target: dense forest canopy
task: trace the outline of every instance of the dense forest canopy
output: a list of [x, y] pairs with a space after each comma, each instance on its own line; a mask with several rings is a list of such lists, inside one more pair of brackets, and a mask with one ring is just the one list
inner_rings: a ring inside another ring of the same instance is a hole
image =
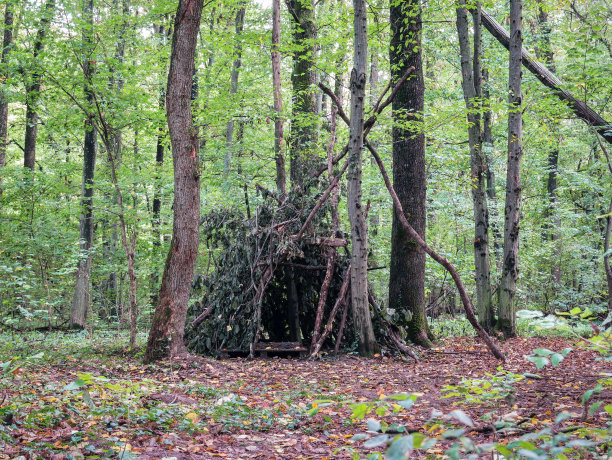
[[612, 446], [612, 247], [612, 6], [608, 0], [455, 0], [147, 0], [0, 0], [0, 459], [9, 458], [299, 458], [502, 458], [609, 458]]
[[[423, 112], [393, 101], [393, 110], [380, 110], [373, 125], [366, 122], [367, 140], [393, 176], [400, 198], [415, 176], [399, 176], [398, 139], [424, 139], [424, 163], [411, 166], [423, 169], [427, 192], [423, 204], [402, 203], [409, 218], [422, 208], [425, 242], [455, 266], [476, 308], [482, 307], [481, 294], [491, 296], [491, 314], [495, 315], [504, 267], [504, 227], [509, 113], [522, 113], [522, 149], [517, 280], [513, 311], [567, 312], [578, 305], [605, 317], [610, 297], [605, 268], [609, 252], [611, 176], [607, 127], [583, 121], [565, 92], [604, 120], [611, 120], [612, 74], [610, 7], [605, 1], [523, 2], [522, 46], [535, 62], [551, 71], [556, 87], [545, 87], [540, 77], [523, 68], [521, 109], [508, 108], [508, 52], [485, 19], [510, 32], [509, 11], [505, 3], [466, 4], [466, 45], [479, 44], [473, 98], [462, 90], [461, 34], [454, 4], [435, 1], [410, 3], [410, 11], [377, 0], [367, 5], [366, 85], [363, 90], [365, 119], [374, 113], [381, 94], [400, 78], [397, 59], [419, 52], [418, 67], [398, 92], [398, 97], [423, 75]], [[173, 170], [165, 102], [176, 2], [123, 0], [109, 2], [3, 1], [2, 82], [0, 236], [0, 293], [3, 324], [19, 328], [25, 321], [40, 326], [84, 325], [120, 319], [149, 322], [157, 303], [159, 285], [172, 234]], [[304, 172], [326, 171], [327, 157], [340, 155], [351, 134], [327, 88], [336, 94], [347, 115], [353, 115], [350, 72], [354, 65], [353, 6], [344, 1], [290, 1], [279, 8], [277, 42], [273, 42], [273, 3], [242, 1], [206, 2], [197, 34], [191, 105], [194, 130], [198, 130], [198, 172], [200, 180], [200, 216], [224, 212], [238, 220], [256, 219], [260, 208], [290, 192], [313, 198], [292, 201], [293, 210], [304, 219], [329, 182], [326, 172], [313, 181]], [[459, 295], [446, 269], [428, 257], [421, 286], [406, 287], [423, 293], [410, 308], [388, 299], [390, 273], [393, 269], [393, 203], [367, 148], [359, 162], [360, 206], [368, 211], [361, 218], [367, 229], [368, 288], [388, 320], [401, 326], [402, 338], [429, 341], [409, 332], [420, 308], [428, 318], [460, 310]], [[350, 189], [343, 175], [333, 196], [337, 214], [326, 205], [317, 223], [355, 247]], [[475, 187], [487, 203], [489, 291], [481, 291], [474, 275], [474, 245], [483, 238], [474, 236]], [[195, 262], [192, 302], [206, 297], [199, 282], [220, 269], [224, 249], [201, 239]], [[474, 143], [467, 133], [477, 117], [484, 138], [480, 145], [481, 170], [469, 155]], [[356, 177], [354, 160], [349, 160], [348, 183]], [[315, 265], [325, 265], [328, 255], [324, 247]], [[394, 284], [405, 271], [418, 264], [390, 274]], [[275, 53], [280, 78], [272, 78]], [[77, 304], [85, 308], [80, 318], [73, 313]], [[294, 253], [284, 262], [302, 264]], [[324, 269], [314, 283], [321, 287]], [[330, 173], [342, 172], [340, 161]], [[406, 15], [394, 24], [393, 14]], [[315, 305], [319, 294], [308, 297]]]

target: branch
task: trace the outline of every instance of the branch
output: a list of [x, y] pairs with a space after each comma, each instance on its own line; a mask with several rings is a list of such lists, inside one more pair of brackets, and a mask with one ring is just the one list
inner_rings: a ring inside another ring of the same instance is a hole
[[363, 142], [370, 151], [378, 165], [386, 186], [393, 200], [396, 213], [406, 233], [406, 237], [415, 241], [426, 253], [447, 270], [453, 279], [458, 290], [463, 304], [466, 316], [469, 321], [495, 357], [503, 361], [505, 360], [504, 356], [494, 343], [491, 338], [479, 323], [474, 313], [471, 301], [457, 271], [448, 259], [444, 258], [435, 252], [414, 229], [409, 223], [404, 213], [402, 205], [392, 185], [383, 163], [380, 157], [373, 146], [367, 141]]
[[332, 191], [337, 185], [341, 177], [346, 170], [348, 166], [348, 160], [343, 166], [338, 175], [331, 180], [330, 184], [324, 193], [310, 213], [306, 219], [298, 234], [294, 237], [296, 241], [301, 239], [307, 227], [314, 216], [328, 198]]

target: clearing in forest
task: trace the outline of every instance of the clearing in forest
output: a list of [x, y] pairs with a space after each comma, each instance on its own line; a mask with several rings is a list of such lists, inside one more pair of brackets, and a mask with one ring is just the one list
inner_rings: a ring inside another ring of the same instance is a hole
[[[362, 458], [384, 451], [393, 438], [403, 439], [404, 446], [392, 446], [387, 458], [446, 458], [456, 446], [456, 458], [466, 458], [472, 444], [498, 443], [497, 452], [513, 447], [512, 441], [526, 435], [534, 438], [513, 450], [548, 449], [546, 433], [567, 437], [556, 448], [573, 448], [570, 458], [585, 448], [583, 459], [605, 454], [610, 445], [610, 390], [597, 386], [611, 366], [594, 352], [577, 345], [576, 340], [556, 338], [516, 338], [500, 344], [508, 360], [501, 366], [474, 337], [444, 339], [436, 349], [422, 353], [420, 363], [383, 355], [368, 360], [350, 355], [311, 360], [273, 358], [249, 360], [241, 358], [221, 360], [198, 358], [143, 366], [139, 355], [123, 354], [116, 333], [96, 333], [94, 337], [56, 334], [4, 337], [2, 355], [3, 369], [1, 387], [0, 459], [29, 458], [57, 459], [80, 458], [275, 459]], [[573, 348], [558, 365], [539, 369], [524, 357], [539, 348], [557, 352]], [[409, 438], [422, 448], [410, 450], [406, 443]], [[595, 389], [584, 404], [585, 391]]]

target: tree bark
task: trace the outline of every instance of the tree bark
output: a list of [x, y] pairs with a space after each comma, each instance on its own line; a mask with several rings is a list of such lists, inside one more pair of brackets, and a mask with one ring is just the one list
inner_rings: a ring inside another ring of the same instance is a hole
[[[561, 223], [557, 211], [558, 194], [557, 196], [559, 148], [555, 145], [548, 154], [547, 161], [548, 176], [547, 179], [547, 192], [549, 201], [548, 205], [545, 209], [545, 216], [547, 219], [545, 226], [547, 233], [546, 237], [552, 242], [554, 247], [552, 256], [551, 267], [551, 273], [554, 285], [552, 286], [553, 294], [559, 289], [561, 280], [560, 260], [561, 254], [560, 236], [559, 231]], [[536, 47], [536, 55], [540, 60], [544, 61], [549, 71], [555, 74], [556, 70], [554, 60], [554, 55], [550, 40], [551, 28], [548, 18], [548, 14], [544, 9], [540, 3], [538, 6], [538, 21], [540, 40]], [[549, 127], [552, 135], [559, 136], [559, 132], [556, 122]]]
[[354, 67], [351, 73], [350, 87], [351, 91], [351, 102], [347, 206], [351, 230], [352, 253], [351, 258], [351, 303], [356, 332], [359, 338], [359, 350], [361, 355], [366, 356], [374, 355], [378, 349], [372, 325], [368, 301], [367, 270], [368, 255], [367, 236], [367, 225], [362, 203], [362, 155], [364, 136], [364, 116], [366, 93], [367, 49], [367, 26], [365, 0], [353, 0], [354, 12]]
[[[569, 106], [575, 114], [589, 125], [595, 128], [597, 131], [607, 142], [612, 144], [612, 125], [592, 109], [583, 101], [576, 98], [568, 91], [562, 88], [563, 84], [557, 77], [542, 64], [533, 59], [527, 51], [521, 46], [520, 54], [521, 52], [522, 63], [539, 81], [552, 90], [555, 95], [560, 99], [567, 102]], [[494, 18], [484, 11], [482, 11], [482, 23], [495, 39], [501, 43], [505, 48], [510, 49], [510, 35]]]
[[24, 167], [33, 170], [35, 166], [36, 156], [36, 149], [38, 118], [37, 106], [40, 94], [42, 82], [42, 71], [40, 63], [37, 62], [40, 54], [44, 48], [44, 44], [50, 21], [51, 21], [55, 7], [55, 0], [48, 0], [45, 4], [32, 51], [34, 63], [34, 68], [29, 76], [29, 80], [26, 84], [26, 119], [24, 149]]
[[467, 10], [463, 1], [456, 10], [457, 20], [456, 22], [460, 48], [463, 92], [466, 105], [471, 164], [471, 189], [473, 201], [473, 209], [475, 226], [474, 241], [475, 275], [477, 298], [477, 308], [479, 321], [488, 333], [492, 331], [495, 320], [493, 309], [490, 280], [489, 244], [489, 223], [486, 190], [486, 162], [484, 157], [481, 128], [480, 103], [482, 92], [480, 61], [482, 57], [480, 51], [479, 17], [480, 3], [476, 5], [474, 15], [474, 58], [471, 58], [468, 17]]
[[[3, 82], [0, 86], [0, 168], [6, 166], [7, 135], [8, 137], [8, 106], [7, 87], [6, 82], [9, 77], [9, 72], [7, 68], [9, 55], [12, 49], [13, 33], [13, 20], [14, 16], [13, 11], [14, 5], [8, 0], [5, 5], [2, 49], [0, 61], [0, 82]], [[2, 193], [2, 189], [0, 186], [0, 196]]]
[[518, 262], [521, 185], [522, 137], [522, 94], [521, 90], [522, 68], [522, 0], [510, 0], [510, 25], [509, 94], [508, 134], [508, 151], [505, 206], [504, 239], [504, 247], [502, 271], [499, 292], [498, 328], [506, 338], [515, 336], [516, 290], [519, 268]]
[[286, 196], [286, 179], [284, 149], [284, 129], [282, 117], [281, 69], [280, 58], [280, 0], [273, 0], [272, 37], [272, 48], [271, 55], [272, 67], [273, 87], [274, 109], [276, 113], [275, 120], [275, 142], [274, 146], [276, 170], [276, 182], [277, 192], [282, 202]]
[[[85, 328], [88, 310], [90, 305], [90, 275], [94, 228], [93, 223], [93, 205], [94, 179], [96, 155], [96, 133], [93, 114], [86, 113], [87, 118], [85, 123], [84, 154], [81, 207], [80, 226], [80, 258], [78, 263], [76, 283], [71, 312], [70, 323], [72, 328]], [[82, 16], [84, 25], [83, 33], [83, 47], [85, 52], [82, 65], [85, 82], [84, 91], [87, 105], [90, 109], [94, 101], [94, 96], [91, 83], [95, 68], [90, 55], [93, 49], [93, 0], [83, 0]]]
[[198, 133], [192, 119], [191, 100], [195, 62], [196, 46], [203, 5], [203, 0], [180, 0], [175, 17], [170, 68], [168, 78], [166, 103], [169, 132], [172, 148], [174, 171], [174, 210], [173, 233], [160, 288], [159, 302], [155, 311], [145, 354], [145, 362], [151, 362], [164, 357], [174, 357], [185, 353], [186, 349], [183, 340], [191, 283], [198, 250], [199, 236], [200, 177], [198, 166]]
[[[244, 3], [241, 3], [235, 17], [235, 37], [236, 41], [234, 47], [234, 60], [232, 66], [231, 79], [230, 98], [234, 97], [238, 92], [238, 83], [239, 73], [242, 63], [242, 35], [244, 27], [244, 20], [246, 8]], [[233, 149], [233, 136], [235, 123], [233, 117], [227, 122], [226, 133], [226, 151], [224, 161], [223, 175], [227, 178], [229, 174]]]
[[312, 0], [288, 0], [288, 7], [293, 20], [293, 40], [297, 50], [293, 59], [293, 68], [291, 78], [293, 88], [292, 99], [293, 103], [290, 144], [290, 178], [293, 187], [305, 190], [307, 180], [313, 176], [319, 165], [317, 154], [317, 109], [315, 87], [316, 78], [314, 41], [316, 37], [315, 14]]
[[[422, 118], [424, 106], [424, 87], [421, 52], [421, 6], [419, 0], [409, 0], [405, 2], [390, 1], [391, 40], [390, 55], [392, 82], [397, 82], [411, 66], [416, 68], [408, 79], [398, 90], [392, 102], [394, 124], [393, 131], [393, 183], [403, 208], [409, 217], [409, 223], [424, 240], [426, 223], [426, 187], [425, 138], [421, 128], [407, 129], [403, 127], [405, 121], [419, 122]], [[425, 304], [425, 254], [420, 246], [407, 237], [396, 210], [394, 209], [392, 228], [391, 254], [389, 288], [389, 307], [404, 313], [405, 320], [401, 326], [406, 330], [407, 338], [417, 344], [428, 347], [432, 346], [428, 333], [427, 321], [424, 310]]]
[[[157, 132], [154, 183], [154, 187], [152, 207], [152, 233], [153, 239], [154, 257], [159, 256], [159, 249], [161, 246], [161, 208], [162, 182], [161, 175], [164, 159], [166, 132], [165, 127], [166, 121], [160, 124]], [[159, 286], [159, 274], [155, 269], [151, 275], [151, 304], [156, 306], [158, 302]], [[155, 33], [158, 35], [160, 46], [163, 46], [168, 38], [170, 31], [165, 29], [163, 25], [154, 26]], [[159, 90], [159, 97], [158, 104], [159, 110], [165, 114], [165, 104], [166, 88], [164, 83]], [[163, 73], [165, 76], [167, 68], [164, 65]]]

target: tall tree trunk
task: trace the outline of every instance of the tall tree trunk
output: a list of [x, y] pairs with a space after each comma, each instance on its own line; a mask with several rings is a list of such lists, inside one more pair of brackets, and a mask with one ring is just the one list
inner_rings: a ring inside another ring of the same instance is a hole
[[362, 202], [362, 158], [364, 130], [364, 115], [366, 95], [367, 47], [367, 24], [365, 0], [353, 0], [354, 12], [354, 65], [350, 80], [351, 97], [348, 180], [348, 195], [347, 199], [348, 213], [351, 229], [352, 252], [351, 257], [351, 303], [356, 332], [359, 338], [359, 350], [361, 355], [370, 356], [377, 352], [378, 348], [372, 325], [368, 299], [367, 270], [368, 255], [367, 238], [367, 225]]
[[[6, 82], [9, 77], [8, 69], [6, 69], [10, 52], [12, 47], [13, 31], [13, 10], [14, 6], [11, 1], [7, 1], [5, 5], [2, 49], [0, 61], [0, 81], [3, 83], [0, 86], [0, 168], [6, 166], [7, 135], [8, 137], [8, 102]], [[0, 196], [2, 193], [2, 189], [0, 186]]]
[[[426, 189], [425, 138], [422, 129], [406, 129], [402, 126], [406, 120], [418, 122], [422, 120], [424, 105], [424, 87], [421, 51], [421, 6], [419, 0], [408, 0], [404, 2], [390, 1], [391, 40], [390, 59], [393, 82], [397, 82], [412, 65], [416, 69], [400, 88], [393, 100], [393, 183], [401, 204], [409, 219], [410, 224], [423, 239], [425, 237], [426, 211]], [[425, 305], [425, 254], [422, 248], [415, 242], [406, 238], [405, 231], [394, 208], [393, 214], [389, 290], [389, 307], [404, 313], [405, 320], [403, 326], [406, 330], [408, 339], [423, 346], [431, 346], [424, 309]]]
[[489, 72], [487, 68], [483, 66], [482, 73], [483, 132], [483, 147], [486, 169], [487, 197], [491, 205], [489, 209], [489, 222], [493, 239], [494, 254], [496, 266], [499, 268], [503, 249], [501, 232], [497, 223], [498, 212], [497, 207], [496, 180], [493, 161], [487, 152], [493, 151], [492, 117], [490, 101], [489, 83]]
[[604, 244], [604, 266], [606, 274], [607, 283], [608, 287], [608, 314], [612, 314], [612, 267], [610, 263], [611, 255], [611, 247], [612, 225], [612, 199], [609, 206], [608, 213], [606, 220], [605, 237]]
[[522, 140], [522, 95], [521, 90], [522, 68], [522, 0], [510, 0], [510, 26], [509, 92], [508, 137], [508, 152], [505, 207], [504, 238], [504, 250], [502, 272], [499, 290], [499, 310], [498, 327], [507, 339], [516, 335], [515, 323], [516, 309], [516, 289], [519, 270], [518, 260], [519, 244], [519, 231], [521, 184]]
[[312, 0], [288, 0], [288, 7], [293, 20], [293, 40], [297, 50], [293, 59], [293, 66], [291, 78], [293, 88], [292, 97], [293, 101], [290, 146], [290, 175], [292, 187], [304, 190], [307, 181], [318, 169], [317, 144], [317, 109], [315, 89], [316, 73], [314, 64], [315, 50], [314, 41], [316, 37], [315, 14]]
[[479, 323], [490, 333], [493, 328], [495, 319], [493, 310], [490, 279], [489, 244], [489, 224], [486, 191], [486, 163], [483, 151], [479, 102], [482, 96], [481, 72], [480, 33], [479, 12], [480, 4], [476, 4], [474, 18], [474, 58], [471, 57], [470, 46], [468, 16], [464, 1], [456, 11], [457, 18], [456, 22], [460, 46], [463, 92], [466, 105], [471, 164], [471, 186], [475, 226], [474, 243], [475, 273], [477, 297], [477, 307]]
[[198, 133], [192, 118], [191, 101], [195, 63], [196, 46], [203, 5], [203, 0], [180, 0], [175, 17], [170, 67], [168, 79], [166, 104], [169, 131], [172, 147], [174, 171], [174, 209], [173, 235], [160, 287], [159, 302], [155, 311], [145, 354], [145, 361], [150, 362], [164, 357], [181, 355], [186, 352], [183, 338], [192, 278], [197, 255], [199, 240], [200, 175], [198, 167]]
[[[549, 203], [545, 211], [545, 215], [547, 219], [546, 226], [548, 230], [546, 237], [554, 244], [553, 255], [553, 259], [551, 262], [551, 272], [554, 283], [552, 287], [554, 293], [559, 289], [561, 280], [560, 260], [561, 254], [560, 236], [559, 231], [561, 223], [557, 211], [558, 194], [557, 196], [559, 148], [555, 145], [548, 153], [547, 164], [548, 173], [547, 182], [547, 191]], [[546, 66], [550, 72], [555, 73], [556, 69], [554, 62], [554, 54], [550, 42], [551, 27], [548, 21], [548, 14], [544, 9], [542, 4], [538, 4], [538, 23], [541, 40], [536, 48], [536, 56], [545, 62]], [[554, 136], [559, 136], [559, 132], [557, 123], [553, 122], [549, 128]]]
[[[244, 20], [246, 8], [243, 2], [241, 3], [235, 17], [235, 29], [236, 41], [234, 47], [234, 59], [232, 67], [231, 78], [230, 98], [237, 94], [238, 90], [238, 84], [239, 72], [242, 62], [242, 36], [244, 25]], [[224, 160], [224, 165], [223, 172], [225, 178], [229, 175], [231, 159], [233, 152], [233, 136], [235, 123], [233, 117], [227, 122], [226, 135], [226, 152]]]
[[52, 18], [55, 7], [55, 0], [47, 0], [42, 13], [39, 28], [35, 39], [32, 53], [34, 61], [34, 68], [26, 84], [26, 119], [24, 149], [24, 167], [33, 170], [35, 166], [38, 119], [37, 107], [42, 83], [42, 69], [38, 59], [44, 47], [45, 38], [48, 30], [49, 24]]
[[[154, 187], [152, 207], [152, 229], [154, 257], [158, 257], [161, 244], [161, 205], [162, 183], [161, 175], [164, 161], [165, 142], [166, 134], [165, 126], [167, 121], [164, 120], [157, 129], [156, 144], [155, 170], [154, 179]], [[156, 306], [158, 301], [159, 287], [158, 283], [159, 279], [158, 271], [155, 269], [151, 275], [150, 281], [151, 299], [151, 304]], [[160, 46], [164, 46], [170, 32], [162, 25], [154, 26], [154, 31], [158, 35]], [[159, 97], [158, 104], [159, 110], [165, 114], [165, 102], [166, 88], [164, 83], [159, 90]], [[166, 75], [166, 66], [164, 66], [163, 74]]]
[[[85, 124], [84, 153], [80, 226], [80, 258], [78, 264], [75, 289], [71, 312], [70, 325], [75, 328], [85, 328], [90, 301], [90, 275], [94, 228], [93, 223], [93, 204], [94, 178], [96, 155], [96, 134], [93, 116], [88, 114]], [[84, 26], [83, 33], [83, 46], [85, 53], [82, 64], [85, 83], [84, 90], [87, 106], [90, 111], [95, 98], [91, 84], [95, 68], [90, 55], [93, 48], [93, 0], [83, 0], [82, 15]]]
[[286, 181], [284, 149], [284, 129], [282, 117], [281, 71], [279, 46], [280, 48], [280, 0], [273, 0], [272, 37], [272, 49], [271, 53], [273, 85], [274, 109], [276, 113], [275, 120], [275, 142], [274, 146], [276, 170], [276, 183], [277, 193], [282, 201], [286, 195]]

